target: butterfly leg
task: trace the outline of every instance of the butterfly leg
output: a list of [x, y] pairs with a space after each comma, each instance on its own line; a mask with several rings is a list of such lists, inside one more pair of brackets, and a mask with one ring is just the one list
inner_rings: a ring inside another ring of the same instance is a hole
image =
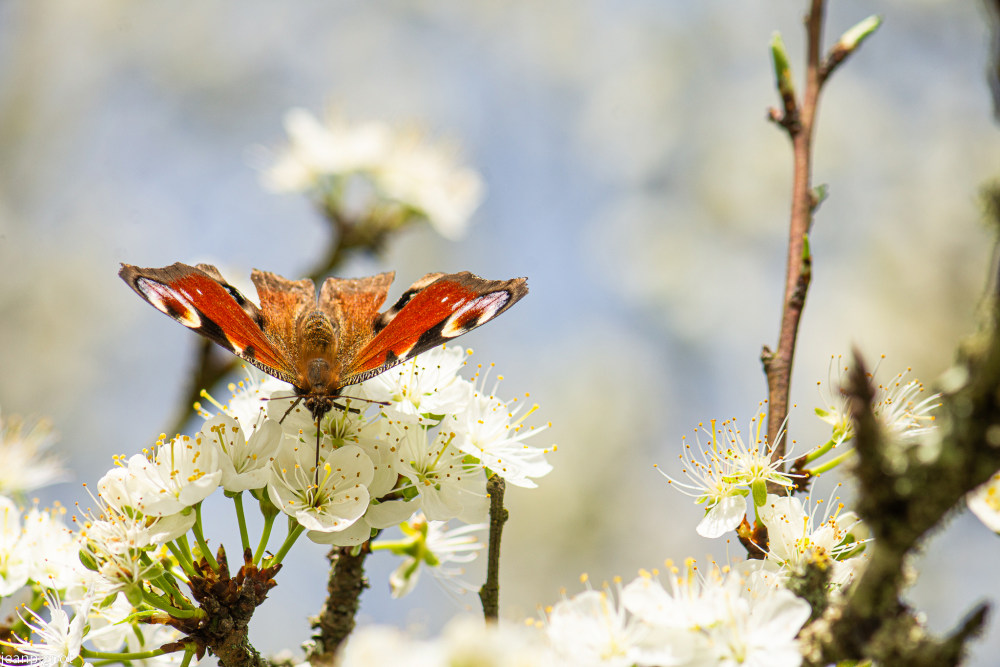
[[283, 422], [291, 412], [304, 398], [300, 396], [294, 400], [290, 406], [283, 415], [279, 421], [279, 424]]

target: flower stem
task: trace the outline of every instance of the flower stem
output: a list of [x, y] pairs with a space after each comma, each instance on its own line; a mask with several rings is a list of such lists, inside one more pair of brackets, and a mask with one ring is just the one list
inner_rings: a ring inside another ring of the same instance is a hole
[[177, 560], [182, 570], [189, 576], [198, 576], [193, 566], [189, 551], [185, 548], [187, 544], [181, 544], [180, 541], [185, 538], [182, 536], [178, 540], [167, 542], [166, 545], [172, 554]]
[[254, 564], [259, 564], [262, 558], [267, 546], [276, 515], [270, 514], [266, 514], [264, 525], [259, 543], [257, 549], [254, 554], [253, 560]]
[[810, 463], [824, 455], [838, 445], [841, 443], [833, 439], [832, 439], [820, 447], [808, 453], [803, 457], [802, 464]]
[[237, 492], [233, 497], [234, 504], [236, 509], [241, 540], [241, 544], [244, 552], [245, 551], [250, 548], [250, 545], [246, 522], [245, 514], [242, 499], [242, 492]]
[[[156, 566], [157, 574], [148, 577], [149, 581], [154, 584], [170, 597], [181, 602], [185, 608], [193, 609], [194, 607], [187, 598], [181, 592], [174, 579], [172, 574], [160, 566]], [[147, 553], [142, 553], [141, 557], [143, 564], [153, 567], [154, 563]]]
[[300, 524], [296, 524], [294, 528], [289, 533], [284, 542], [277, 552], [272, 558], [268, 559], [267, 567], [273, 567], [281, 562], [284, 557], [297, 540], [305, 530], [305, 527]]
[[153, 606], [167, 613], [174, 618], [192, 618], [201, 617], [205, 615], [204, 611], [200, 609], [179, 609], [173, 606], [163, 597], [144, 589], [142, 593], [143, 600]]
[[198, 502], [195, 506], [196, 512], [196, 520], [192, 528], [194, 533], [203, 557], [212, 569], [217, 571], [219, 568], [218, 564], [211, 552], [204, 537], [202, 526], [202, 522], [201, 509], [202, 503]]
[[833, 469], [845, 461], [856, 455], [856, 450], [852, 448], [847, 451], [815, 468], [809, 469], [806, 471], [810, 474], [815, 476]]
[[81, 647], [80, 652], [80, 656], [86, 659], [107, 660], [115, 663], [119, 663], [130, 660], [140, 660], [152, 658], [169, 653], [159, 648], [148, 651], [138, 652], [124, 653], [97, 651]]

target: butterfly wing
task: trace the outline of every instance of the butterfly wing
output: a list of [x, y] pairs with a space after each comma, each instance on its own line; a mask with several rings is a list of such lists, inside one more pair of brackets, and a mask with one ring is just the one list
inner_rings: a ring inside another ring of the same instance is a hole
[[355, 279], [327, 278], [321, 289], [319, 305], [335, 324], [338, 338], [337, 345], [340, 355], [344, 358], [354, 358], [360, 350], [375, 334], [378, 328], [379, 309], [384, 302], [394, 276], [394, 272], [386, 272], [375, 276]]
[[346, 361], [341, 384], [348, 385], [363, 381], [419, 354], [470, 331], [499, 315], [528, 293], [525, 277], [502, 281], [486, 280], [467, 272], [447, 275], [429, 274], [413, 285], [388, 313], [395, 313], [384, 322], [376, 335], [352, 358]]
[[260, 310], [234, 287], [226, 282], [216, 268], [210, 265], [189, 266], [181, 262], [162, 268], [143, 268], [123, 264], [119, 276], [148, 303], [185, 326], [211, 340], [267, 373], [284, 381], [294, 382], [293, 367], [286, 352], [272, 343], [263, 332], [264, 318]]

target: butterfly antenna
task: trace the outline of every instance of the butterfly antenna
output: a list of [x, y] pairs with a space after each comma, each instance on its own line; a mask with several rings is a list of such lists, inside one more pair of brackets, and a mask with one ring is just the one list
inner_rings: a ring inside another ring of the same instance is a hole
[[[343, 397], [342, 395], [341, 399], [345, 400], [348, 404], [352, 401], [356, 400], [363, 401], [373, 404], [379, 405], [384, 407], [390, 405], [390, 402], [386, 401], [381, 401], [359, 397]], [[349, 412], [355, 414], [360, 414], [361, 410], [357, 408], [353, 408], [348, 405], [343, 406], [335, 403], [332, 405], [345, 412]]]

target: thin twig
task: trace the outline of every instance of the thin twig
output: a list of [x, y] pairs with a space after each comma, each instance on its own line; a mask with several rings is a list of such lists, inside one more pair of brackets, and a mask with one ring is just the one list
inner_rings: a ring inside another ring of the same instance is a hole
[[811, 190], [812, 139], [819, 94], [823, 82], [820, 70], [820, 56], [824, 15], [824, 0], [812, 0], [810, 11], [805, 20], [807, 35], [807, 54], [806, 85], [801, 102], [792, 106], [795, 114], [794, 122], [788, 122], [789, 102], [785, 102], [786, 112], [784, 126], [789, 134], [793, 147], [793, 184], [785, 288], [777, 351], [773, 352], [765, 346], [761, 356], [769, 388], [768, 431], [768, 442], [777, 444], [771, 457], [775, 460], [784, 456], [787, 438], [778, 439], [779, 431], [787, 417], [791, 374], [798, 329], [811, 277], [811, 262], [806, 239], [812, 220], [812, 214], [815, 203]]
[[499, 574], [501, 535], [504, 525], [508, 518], [509, 512], [503, 505], [503, 500], [505, 489], [505, 479], [494, 473], [487, 482], [487, 490], [490, 500], [490, 518], [487, 573], [486, 581], [480, 589], [479, 594], [485, 618], [491, 621], [497, 621], [499, 613]]

